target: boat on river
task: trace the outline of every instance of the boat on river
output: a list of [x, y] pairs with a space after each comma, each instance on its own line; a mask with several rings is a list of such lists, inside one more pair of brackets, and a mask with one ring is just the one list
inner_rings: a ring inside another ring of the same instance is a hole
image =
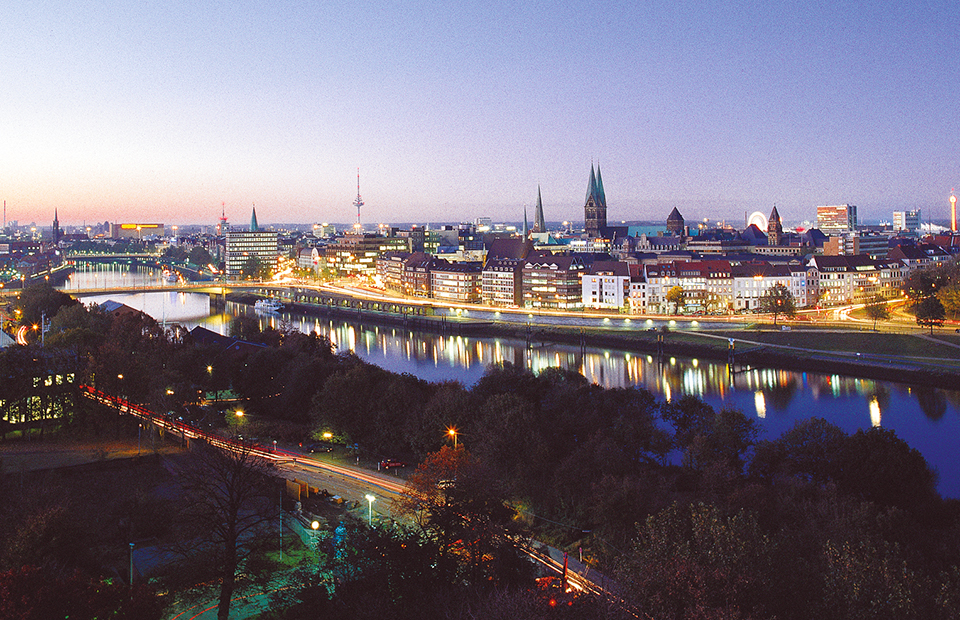
[[262, 299], [255, 302], [254, 306], [256, 311], [272, 313], [277, 313], [283, 310], [284, 306], [281, 302], [275, 299]]

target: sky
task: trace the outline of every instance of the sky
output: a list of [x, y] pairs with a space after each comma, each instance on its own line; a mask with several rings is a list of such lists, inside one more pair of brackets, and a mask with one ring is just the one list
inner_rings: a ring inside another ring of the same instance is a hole
[[245, 0], [37, 1], [7, 3], [0, 29], [0, 198], [7, 201], [7, 220], [47, 222], [57, 208], [61, 224], [119, 221], [214, 223], [223, 208], [232, 223], [247, 223], [254, 204], [260, 223], [354, 222], [359, 167], [364, 223], [471, 221], [480, 216], [518, 222], [526, 204], [531, 216], [540, 186], [547, 221], [581, 220], [591, 163], [601, 165], [610, 221], [663, 220], [675, 205], [688, 221], [706, 218], [742, 223], [745, 213], [777, 209], [786, 222], [814, 219], [816, 204], [856, 204], [862, 220], [890, 219], [893, 210], [921, 208], [925, 218], [947, 218], [951, 188], [960, 186], [960, 1], [814, 0], [795, 1], [607, 0], [548, 2], [382, 0], [251, 2]]

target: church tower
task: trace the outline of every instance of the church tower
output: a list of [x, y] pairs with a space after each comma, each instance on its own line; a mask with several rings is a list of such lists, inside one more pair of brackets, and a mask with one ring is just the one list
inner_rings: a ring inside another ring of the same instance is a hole
[[783, 238], [783, 231], [782, 222], [775, 204], [768, 220], [768, 228], [767, 232], [768, 242], [769, 246], [778, 246], [782, 244]]
[[668, 233], [678, 236], [684, 236], [685, 220], [676, 207], [674, 207], [668, 216], [666, 223], [666, 229]]
[[259, 231], [259, 228], [255, 209], [255, 205], [252, 210], [251, 222], [250, 227], [250, 232], [255, 232]]
[[592, 238], [601, 237], [606, 233], [607, 223], [606, 213], [607, 209], [599, 164], [597, 165], [595, 174], [592, 163], [584, 209], [585, 231], [588, 236]]
[[534, 220], [533, 231], [535, 233], [543, 233], [547, 232], [546, 227], [543, 209], [540, 187], [538, 185], [538, 196]]
[[58, 244], [61, 238], [61, 233], [59, 224], [58, 217], [57, 209], [55, 209], [55, 216], [53, 221], [52, 230], [52, 240], [54, 245]]

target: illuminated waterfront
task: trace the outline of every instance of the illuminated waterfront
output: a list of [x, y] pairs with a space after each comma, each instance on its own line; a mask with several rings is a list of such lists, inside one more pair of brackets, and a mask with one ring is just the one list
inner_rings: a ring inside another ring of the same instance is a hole
[[231, 317], [242, 314], [259, 317], [262, 327], [280, 327], [283, 322], [303, 332], [317, 332], [329, 338], [338, 351], [354, 351], [359, 357], [392, 371], [409, 373], [430, 381], [457, 380], [468, 386], [476, 382], [491, 363], [510, 362], [537, 372], [552, 365], [579, 371], [590, 381], [606, 387], [642, 386], [665, 400], [692, 393], [715, 407], [735, 407], [760, 422], [768, 438], [776, 437], [799, 420], [815, 416], [822, 417], [850, 432], [873, 425], [890, 428], [925, 456], [940, 473], [940, 490], [949, 497], [960, 497], [960, 470], [953, 455], [960, 432], [960, 392], [851, 377], [773, 369], [754, 369], [733, 373], [723, 362], [671, 357], [660, 360], [648, 354], [616, 349], [535, 343], [529, 348], [524, 340], [448, 336], [286, 313], [279, 315], [258, 314], [247, 305], [228, 303], [224, 314], [210, 315], [207, 295], [175, 293], [141, 293], [109, 297], [145, 311], [158, 319], [193, 326], [197, 324], [227, 334]]

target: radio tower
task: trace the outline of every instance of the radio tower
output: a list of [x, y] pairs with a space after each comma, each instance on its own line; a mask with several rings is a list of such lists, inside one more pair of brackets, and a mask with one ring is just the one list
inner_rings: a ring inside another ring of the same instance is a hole
[[956, 207], [957, 203], [957, 198], [952, 188], [950, 197], [951, 209], [951, 232], [958, 232], [957, 211]]
[[357, 196], [353, 204], [357, 207], [357, 220], [356, 227], [358, 234], [361, 230], [361, 226], [360, 213], [361, 208], [364, 204], [360, 192], [360, 182], [359, 167], [357, 173]]

